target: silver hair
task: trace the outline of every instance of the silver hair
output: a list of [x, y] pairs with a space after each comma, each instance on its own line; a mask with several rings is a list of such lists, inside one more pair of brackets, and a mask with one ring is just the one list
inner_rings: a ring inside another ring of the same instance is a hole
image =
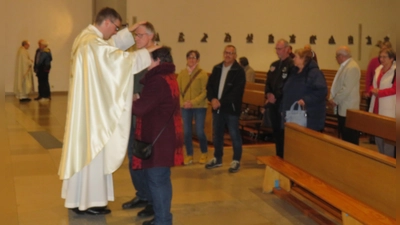
[[337, 49], [336, 54], [341, 55], [347, 57], [352, 57], [350, 49], [346, 46], [342, 46]]

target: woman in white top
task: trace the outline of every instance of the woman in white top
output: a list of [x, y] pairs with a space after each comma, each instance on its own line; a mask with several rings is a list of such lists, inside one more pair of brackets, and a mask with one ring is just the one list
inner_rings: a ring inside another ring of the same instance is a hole
[[[388, 48], [384, 48], [380, 51], [379, 58], [381, 64], [375, 71], [373, 82], [369, 90], [370, 95], [372, 96], [369, 111], [370, 112], [389, 117], [395, 118], [396, 100], [396, 54], [393, 49]], [[395, 146], [387, 143], [385, 143], [383, 139], [379, 137], [375, 137], [375, 141], [378, 147], [380, 153], [393, 157], [395, 157]]]

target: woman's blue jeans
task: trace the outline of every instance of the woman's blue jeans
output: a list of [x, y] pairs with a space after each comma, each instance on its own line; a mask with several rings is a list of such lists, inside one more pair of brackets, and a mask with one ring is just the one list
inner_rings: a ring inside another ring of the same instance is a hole
[[184, 143], [186, 148], [186, 152], [188, 156], [192, 156], [193, 155], [192, 132], [192, 124], [193, 118], [195, 121], [196, 133], [200, 144], [200, 148], [202, 153], [207, 153], [208, 144], [207, 143], [207, 138], [204, 131], [205, 122], [206, 114], [206, 108], [196, 108], [186, 109], [182, 108], [181, 110], [183, 122], [184, 134]]

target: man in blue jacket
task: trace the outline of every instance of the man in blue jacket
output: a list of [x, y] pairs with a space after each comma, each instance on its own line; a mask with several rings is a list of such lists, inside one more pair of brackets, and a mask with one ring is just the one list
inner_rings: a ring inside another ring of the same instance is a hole
[[211, 103], [213, 115], [213, 142], [215, 149], [214, 154], [214, 158], [205, 165], [205, 168], [210, 169], [222, 166], [223, 148], [223, 144], [225, 125], [228, 127], [229, 133], [232, 141], [234, 154], [229, 170], [229, 172], [233, 173], [238, 171], [240, 167], [240, 163], [242, 152], [242, 140], [239, 128], [239, 119], [241, 112], [242, 101], [246, 80], [245, 73], [243, 69], [236, 60], [237, 55], [235, 46], [231, 45], [227, 45], [225, 48], [223, 53], [224, 61], [214, 67], [207, 83], [207, 98]]

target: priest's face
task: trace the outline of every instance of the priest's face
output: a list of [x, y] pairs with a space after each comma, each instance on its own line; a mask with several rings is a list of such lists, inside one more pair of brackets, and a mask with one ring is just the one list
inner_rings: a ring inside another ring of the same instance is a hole
[[105, 30], [104, 28], [103, 37], [106, 40], [110, 39], [113, 35], [114, 35], [120, 30], [121, 22], [120, 20], [116, 19], [114, 21], [111, 19], [106, 19], [104, 22]]

